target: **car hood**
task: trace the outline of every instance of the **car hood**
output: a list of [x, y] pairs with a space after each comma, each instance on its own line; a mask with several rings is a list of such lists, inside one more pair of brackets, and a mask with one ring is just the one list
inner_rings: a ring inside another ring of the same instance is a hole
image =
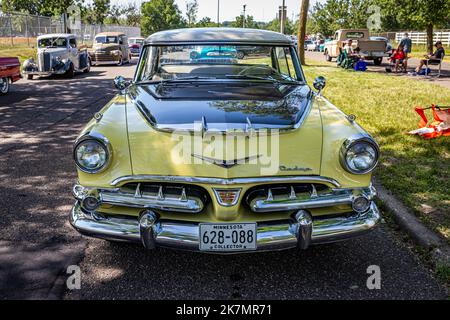
[[[249, 85], [235, 84], [208, 85], [182, 84], [175, 85], [139, 85], [131, 87], [127, 99], [127, 123], [130, 155], [134, 175], [167, 175], [227, 178], [284, 175], [320, 175], [322, 145], [322, 123], [319, 109], [308, 86], [285, 86], [281, 87], [265, 84], [260, 85], [254, 84]], [[207, 128], [201, 136], [195, 129], [193, 135], [184, 131], [171, 131], [179, 126], [185, 129], [193, 129], [193, 122], [201, 122], [203, 117]], [[249, 122], [254, 129], [271, 128], [291, 128], [283, 131], [273, 130], [269, 131], [266, 138], [260, 131], [248, 132]], [[232, 163], [243, 160], [241, 164], [226, 167], [219, 165], [224, 162]], [[212, 133], [216, 130], [224, 129], [232, 134]], [[212, 142], [219, 142], [219, 150], [215, 144], [211, 153]], [[247, 131], [242, 138], [241, 128]]]
[[66, 54], [69, 51], [65, 48], [39, 48], [38, 51], [38, 53], [48, 53], [55, 56], [60, 55]]
[[311, 92], [308, 86], [283, 85], [268, 83], [257, 84], [241, 83], [208, 83], [204, 84], [182, 83], [142, 85], [137, 85], [130, 90], [130, 97], [155, 129], [172, 130], [194, 130], [196, 123], [203, 122], [212, 131], [242, 130], [250, 126], [254, 129], [288, 129], [296, 126], [306, 109], [311, 97]]
[[102, 43], [95, 43], [93, 46], [93, 50], [115, 50], [119, 49], [119, 45], [115, 43], [104, 44]]

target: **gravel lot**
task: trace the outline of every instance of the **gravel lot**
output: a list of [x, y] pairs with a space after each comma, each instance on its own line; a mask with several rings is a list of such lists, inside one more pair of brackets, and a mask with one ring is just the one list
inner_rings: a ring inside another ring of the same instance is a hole
[[[14, 84], [9, 95], [0, 99], [0, 230], [0, 299], [18, 298], [115, 299], [253, 299], [446, 299], [446, 293], [403, 244], [398, 241], [386, 225], [366, 236], [343, 243], [314, 247], [304, 252], [290, 251], [270, 253], [224, 256], [172, 251], [161, 249], [149, 253], [139, 246], [113, 243], [81, 237], [68, 225], [68, 214], [72, 204], [71, 187], [76, 178], [76, 172], [71, 159], [72, 143], [83, 126], [115, 93], [111, 80], [118, 74], [132, 78], [135, 65], [120, 67], [95, 67], [90, 74], [78, 75], [72, 80], [55, 78], [30, 81], [22, 80]], [[82, 290], [62, 292], [66, 267], [72, 264], [79, 264], [82, 272]], [[382, 287], [379, 291], [366, 289], [367, 269], [371, 264], [381, 267]]]

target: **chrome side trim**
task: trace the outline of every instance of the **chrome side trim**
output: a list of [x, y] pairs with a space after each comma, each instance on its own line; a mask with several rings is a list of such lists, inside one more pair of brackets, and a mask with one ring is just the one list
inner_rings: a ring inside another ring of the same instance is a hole
[[339, 188], [340, 186], [339, 182], [331, 178], [316, 176], [287, 176], [265, 177], [241, 178], [233, 178], [229, 179], [223, 178], [198, 177], [178, 176], [147, 175], [135, 175], [133, 176], [124, 176], [116, 179], [111, 182], [111, 186], [117, 186], [122, 183], [126, 182], [147, 181], [162, 182], [185, 183], [213, 184], [222, 185], [258, 184], [259, 183], [301, 183], [305, 182], [316, 183], [322, 183], [334, 186], [334, 187]]
[[[156, 247], [165, 247], [195, 251], [199, 251], [199, 224], [195, 223], [158, 219], [156, 214], [148, 210], [143, 213], [140, 218], [134, 217], [111, 217], [105, 218], [95, 214], [85, 214], [77, 201], [70, 214], [70, 223], [80, 233], [89, 236], [118, 241], [141, 242], [149, 249]], [[373, 201], [370, 210], [363, 214], [355, 214], [349, 217], [341, 217], [321, 219], [314, 219], [305, 211], [299, 211], [294, 219], [270, 222], [257, 222], [257, 251], [271, 251], [288, 249], [298, 247], [305, 249], [311, 244], [335, 242], [364, 234], [374, 229], [381, 219], [380, 212]]]

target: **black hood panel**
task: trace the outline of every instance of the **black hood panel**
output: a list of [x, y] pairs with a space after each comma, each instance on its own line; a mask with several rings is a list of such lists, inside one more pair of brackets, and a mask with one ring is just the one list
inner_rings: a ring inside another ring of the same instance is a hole
[[299, 120], [305, 110], [311, 95], [311, 89], [305, 85], [296, 86], [267, 83], [241, 83], [182, 83], [137, 85], [130, 88], [130, 96], [153, 125], [161, 126], [170, 125], [185, 125], [201, 121], [203, 116], [208, 124], [246, 124], [249, 120], [253, 125], [286, 127], [295, 125]]

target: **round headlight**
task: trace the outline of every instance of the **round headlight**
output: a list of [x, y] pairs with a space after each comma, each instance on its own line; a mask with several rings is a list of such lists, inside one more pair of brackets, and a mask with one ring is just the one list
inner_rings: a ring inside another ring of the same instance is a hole
[[358, 140], [353, 140], [355, 141], [347, 140], [344, 144], [341, 153], [341, 161], [344, 168], [348, 171], [355, 174], [365, 174], [370, 172], [374, 169], [378, 162], [379, 154], [378, 147], [374, 141], [367, 139], [362, 139]]
[[109, 159], [109, 155], [107, 147], [102, 143], [96, 140], [84, 140], [77, 144], [74, 151], [74, 155], [75, 161], [79, 169], [85, 172], [90, 173], [96, 173], [101, 171], [106, 165]]

